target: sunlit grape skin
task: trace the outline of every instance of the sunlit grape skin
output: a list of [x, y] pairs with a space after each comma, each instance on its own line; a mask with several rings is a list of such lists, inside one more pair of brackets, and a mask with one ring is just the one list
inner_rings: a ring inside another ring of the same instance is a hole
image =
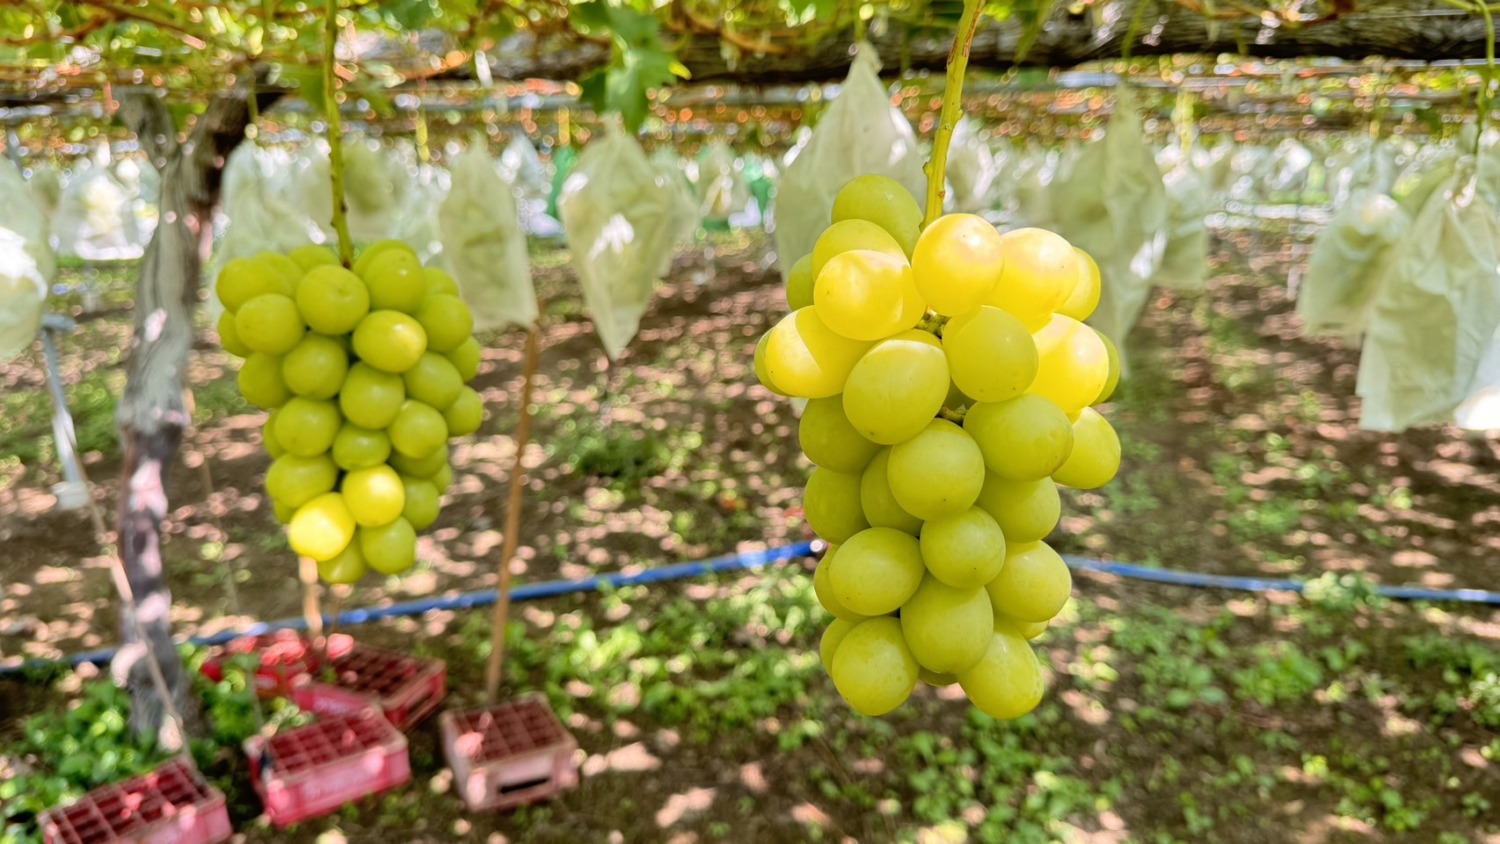
[[1039, 704], [1045, 689], [1044, 679], [1037, 657], [1025, 639], [1019, 633], [1003, 628], [995, 631], [989, 648], [977, 664], [958, 675], [958, 682], [970, 700], [977, 708], [994, 718], [1004, 720], [1017, 718], [1030, 712]]
[[1093, 403], [1107, 383], [1109, 372], [1109, 354], [1104, 342], [1095, 330], [1069, 317], [1055, 314], [1046, 326], [1033, 334], [1038, 354], [1038, 370], [1029, 392], [1045, 397], [1070, 414]]
[[964, 426], [981, 449], [987, 469], [1006, 479], [1022, 481], [1037, 480], [1051, 475], [1067, 459], [1072, 447], [1072, 427], [1065, 413], [1053, 403], [1040, 396], [1026, 394], [1005, 402], [976, 404], [967, 411]]
[[1078, 420], [1073, 423], [1074, 445], [1068, 459], [1052, 476], [1057, 483], [1080, 489], [1096, 489], [1112, 480], [1120, 467], [1121, 445], [1117, 435], [1106, 419], [1092, 408], [1083, 408]]
[[834, 650], [830, 674], [839, 693], [855, 710], [870, 716], [883, 715], [898, 707], [910, 696], [918, 678], [918, 664], [905, 642], [899, 622], [893, 618], [870, 618], [846, 632]]
[[843, 336], [855, 340], [873, 342], [894, 333], [913, 327], [922, 315], [923, 305], [917, 294], [911, 271], [904, 258], [869, 250], [852, 250], [835, 255], [826, 262], [816, 278], [814, 289], [814, 304], [820, 317], [828, 327]]
[[993, 631], [993, 611], [988, 594], [982, 587], [954, 588], [928, 575], [902, 608], [900, 622], [907, 643], [921, 667], [939, 673], [957, 673], [971, 668], [986, 654]]
[[769, 333], [765, 354], [766, 375], [776, 387], [790, 395], [811, 399], [835, 395], [841, 392], [852, 369], [865, 353], [871, 344], [842, 337], [827, 327], [812, 307], [806, 307], [785, 316]]
[[897, 502], [904, 510], [926, 521], [958, 514], [972, 506], [982, 487], [984, 479], [983, 456], [978, 446], [964, 429], [946, 420], [934, 419], [917, 435], [892, 447], [888, 471], [888, 481]]
[[1004, 261], [999, 282], [986, 300], [986, 304], [994, 305], [1013, 314], [1034, 331], [1046, 324], [1049, 315], [1062, 305], [1077, 283], [1079, 258], [1073, 246], [1056, 233], [1037, 228], [1024, 228], [1006, 232], [1001, 236]]
[[967, 396], [977, 401], [996, 402], [1013, 398], [1030, 388], [1038, 375], [1039, 358], [1036, 345], [1023, 324], [1012, 315], [992, 306], [983, 306], [949, 321], [944, 328], [942, 342], [954, 384]]
[[946, 360], [939, 342], [930, 333], [913, 329], [878, 342], [852, 366], [843, 389], [843, 400], [846, 416], [863, 437], [880, 444], [891, 445], [905, 441], [920, 432], [937, 413], [947, 395], [950, 381]]
[[860, 476], [836, 472], [830, 469], [818, 468], [810, 475], [804, 498], [804, 512], [809, 525], [821, 538], [831, 543], [841, 543], [869, 526], [860, 508]]
[[908, 534], [889, 528], [870, 528], [853, 536], [841, 546], [830, 573], [830, 579], [836, 599], [852, 612], [868, 616], [881, 616], [895, 611], [915, 593], [925, 572], [917, 539]]
[[894, 179], [879, 175], [865, 175], [853, 179], [841, 189], [835, 197], [831, 218], [834, 223], [852, 219], [863, 219], [878, 225], [894, 238], [908, 257], [912, 255], [920, 235], [923, 218], [921, 209], [907, 189]]
[[969, 214], [951, 214], [941, 217], [924, 229], [912, 254], [912, 264], [917, 290], [928, 305], [941, 315], [957, 316], [974, 311], [992, 294], [1000, 280], [1004, 259], [1003, 237], [982, 217]]
[[881, 447], [863, 438], [844, 415], [841, 395], [810, 400], [799, 421], [799, 440], [804, 452], [814, 464], [834, 471], [852, 473], [862, 472]]
[[1045, 542], [1017, 543], [1007, 549], [1007, 559], [998, 576], [986, 586], [996, 612], [1023, 622], [1042, 622], [1052, 618], [1060, 612], [1071, 592], [1071, 575], [1061, 557]]

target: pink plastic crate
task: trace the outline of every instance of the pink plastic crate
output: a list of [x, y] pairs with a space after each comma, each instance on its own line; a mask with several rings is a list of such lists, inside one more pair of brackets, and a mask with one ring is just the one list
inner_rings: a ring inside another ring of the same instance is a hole
[[282, 630], [256, 636], [248, 636], [234, 639], [211, 655], [203, 664], [201, 670], [204, 675], [215, 682], [222, 680], [230, 656], [255, 653], [261, 658], [255, 681], [256, 687], [262, 697], [288, 696], [296, 680], [307, 675], [318, 667], [318, 654], [307, 639], [295, 631]]
[[327, 637], [326, 659], [333, 672], [332, 683], [325, 682], [321, 656], [308, 639], [292, 631], [279, 632], [234, 640], [204, 663], [203, 674], [216, 681], [222, 678], [229, 653], [258, 653], [262, 658], [255, 685], [265, 697], [288, 696], [301, 708], [322, 715], [346, 714], [372, 705], [380, 708], [395, 727], [406, 731], [435, 710], [446, 694], [446, 667], [442, 661], [418, 658], [357, 643], [345, 633]]
[[253, 736], [244, 743], [250, 763], [253, 786], [261, 798], [268, 818], [279, 827], [327, 814], [346, 803], [404, 784], [412, 778], [406, 737], [372, 707], [353, 713], [320, 718], [312, 724], [282, 732], [268, 739]]
[[321, 671], [295, 683], [291, 697], [298, 707], [322, 715], [346, 714], [371, 706], [379, 708], [393, 725], [403, 731], [409, 729], [436, 709], [446, 694], [446, 667], [442, 661], [417, 658], [356, 643], [348, 636], [336, 634], [328, 640], [328, 660], [334, 672], [332, 684], [324, 683]]
[[49, 809], [40, 816], [39, 822], [46, 844], [210, 844], [228, 840], [232, 832], [223, 794], [206, 782], [198, 771], [180, 757], [146, 774], [123, 782], [94, 789], [71, 805]]
[[577, 741], [567, 732], [542, 695], [532, 694], [491, 707], [444, 713], [440, 716], [445, 754], [461, 796], [472, 810], [504, 809], [548, 798], [578, 785]]

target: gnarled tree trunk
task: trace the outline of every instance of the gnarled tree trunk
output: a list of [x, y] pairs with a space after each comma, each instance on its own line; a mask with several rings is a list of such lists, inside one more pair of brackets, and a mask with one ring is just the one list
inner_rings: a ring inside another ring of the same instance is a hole
[[[1238, 11], [1234, 3], [1203, 4], [1192, 0], [1089, 0], [1052, 3], [1053, 11], [1019, 63], [1027, 66], [1062, 67], [1129, 54], [1138, 57], [1180, 54], [1239, 54], [1267, 58], [1322, 57], [1358, 60], [1379, 57], [1425, 61], [1484, 58], [1486, 40], [1483, 19], [1436, 0], [1357, 0], [1339, 15], [1318, 22], [1290, 22]], [[674, 39], [675, 56], [691, 73], [693, 82], [730, 81], [750, 85], [832, 80], [843, 77], [849, 68], [852, 32], [847, 31], [811, 44], [786, 43], [792, 51], [784, 55], [728, 50], [715, 34], [685, 34]], [[540, 41], [523, 31], [508, 38], [490, 53], [492, 76], [507, 79], [541, 78], [576, 79], [610, 60], [609, 48], [552, 35]], [[868, 38], [880, 53], [885, 73], [897, 73], [904, 64], [913, 69], [942, 70], [946, 65], [953, 32], [933, 24], [918, 26], [893, 21]], [[1013, 20], [984, 22], [973, 41], [970, 68], [1009, 69], [1017, 64], [1025, 26]], [[1194, 9], [1204, 4], [1231, 17], [1212, 18]]]
[[120, 113], [160, 174], [160, 222], [140, 264], [126, 386], [117, 413], [123, 456], [118, 552], [135, 602], [124, 601], [122, 620], [124, 645], [113, 663], [112, 673], [132, 694], [131, 728], [138, 735], [155, 733], [174, 744], [172, 733], [164, 731], [165, 706], [150, 675], [147, 653], [153, 656], [189, 732], [195, 732], [202, 718], [171, 633], [171, 595], [166, 580], [161, 544], [161, 523], [167, 509], [167, 479], [191, 417], [184, 397], [184, 376], [194, 335], [193, 317], [197, 301], [203, 253], [212, 234], [211, 214], [219, 195], [222, 170], [227, 156], [242, 140], [249, 121], [248, 84], [242, 83], [216, 98], [198, 120], [187, 140], [179, 144], [177, 128], [161, 99], [144, 93], [122, 96]]

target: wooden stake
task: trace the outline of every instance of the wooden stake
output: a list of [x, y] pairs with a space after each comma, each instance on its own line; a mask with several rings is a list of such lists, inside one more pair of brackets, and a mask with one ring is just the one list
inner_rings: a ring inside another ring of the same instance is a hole
[[524, 483], [523, 455], [529, 440], [531, 424], [530, 404], [539, 351], [539, 328], [534, 324], [528, 331], [523, 362], [524, 373], [515, 443], [515, 453], [511, 473], [503, 540], [498, 566], [497, 598], [493, 618], [490, 653], [486, 673], [486, 701], [489, 706], [497, 703], [502, 677], [506, 627], [508, 622], [512, 560], [517, 546], [520, 523], [520, 508]]
[[315, 561], [305, 556], [299, 556], [299, 575], [303, 588], [303, 614], [308, 626], [308, 633], [311, 640], [316, 642], [323, 636], [323, 621], [320, 605], [320, 590], [317, 566]]

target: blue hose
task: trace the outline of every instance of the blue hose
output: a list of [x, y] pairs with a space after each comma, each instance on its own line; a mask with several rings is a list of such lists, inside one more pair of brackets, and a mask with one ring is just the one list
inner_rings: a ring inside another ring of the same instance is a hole
[[[613, 573], [572, 580], [558, 580], [519, 585], [511, 590], [511, 600], [517, 602], [599, 590], [603, 587], [617, 588], [761, 567], [814, 554], [815, 542], [805, 541], [795, 544], [683, 563], [650, 568], [635, 574]], [[487, 589], [458, 595], [401, 602], [383, 607], [360, 608], [341, 612], [336, 619], [340, 626], [366, 623], [384, 618], [418, 615], [435, 610], [469, 609], [493, 604], [498, 596], [495, 589]], [[198, 646], [220, 645], [245, 635], [257, 635], [281, 629], [304, 630], [307, 626], [306, 619], [301, 617], [256, 623], [240, 630], [229, 630], [210, 635], [191, 637], [186, 643]], [[118, 648], [106, 648], [77, 653], [58, 659], [31, 659], [20, 665], [0, 667], [0, 676], [13, 675], [27, 670], [65, 663], [74, 666], [86, 663], [103, 664], [113, 659]], [[333, 624], [332, 617], [324, 615], [324, 625]]]
[[[636, 574], [607, 574], [572, 580], [559, 580], [520, 585], [511, 591], [511, 599], [517, 602], [594, 591], [604, 587], [619, 588], [739, 570], [753, 569], [813, 554], [822, 543], [805, 541], [786, 546], [646, 569]], [[1258, 592], [1304, 592], [1305, 584], [1294, 580], [1217, 575], [1167, 570], [1126, 563], [1100, 561], [1072, 556], [1063, 557], [1069, 568], [1176, 586]], [[339, 625], [361, 624], [385, 618], [416, 615], [435, 610], [469, 609], [494, 604], [497, 591], [489, 589], [455, 595], [402, 602], [383, 607], [361, 608], [341, 612], [336, 619]], [[1377, 586], [1374, 591], [1381, 596], [1399, 600], [1417, 600], [1500, 605], [1500, 592], [1467, 589], [1437, 590], [1405, 586]], [[305, 618], [292, 618], [253, 624], [244, 629], [188, 638], [187, 643], [200, 646], [220, 645], [244, 635], [257, 635], [281, 629], [300, 630], [307, 628]], [[107, 663], [115, 656], [116, 647], [76, 653], [60, 659], [31, 659], [20, 665], [0, 667], [0, 676], [19, 674], [26, 670], [61, 664]], [[332, 624], [332, 617], [324, 616], [324, 624]]]
[[[1171, 585], [1205, 588], [1217, 588], [1257, 592], [1286, 592], [1301, 593], [1305, 591], [1305, 584], [1295, 580], [1216, 575], [1167, 570], [1126, 563], [1106, 562], [1064, 555], [1065, 562], [1073, 569], [1103, 573], [1134, 579]], [[1500, 605], [1500, 592], [1468, 589], [1452, 590], [1438, 590], [1406, 586], [1376, 586], [1373, 592], [1384, 597], [1401, 600], [1416, 600]]]

